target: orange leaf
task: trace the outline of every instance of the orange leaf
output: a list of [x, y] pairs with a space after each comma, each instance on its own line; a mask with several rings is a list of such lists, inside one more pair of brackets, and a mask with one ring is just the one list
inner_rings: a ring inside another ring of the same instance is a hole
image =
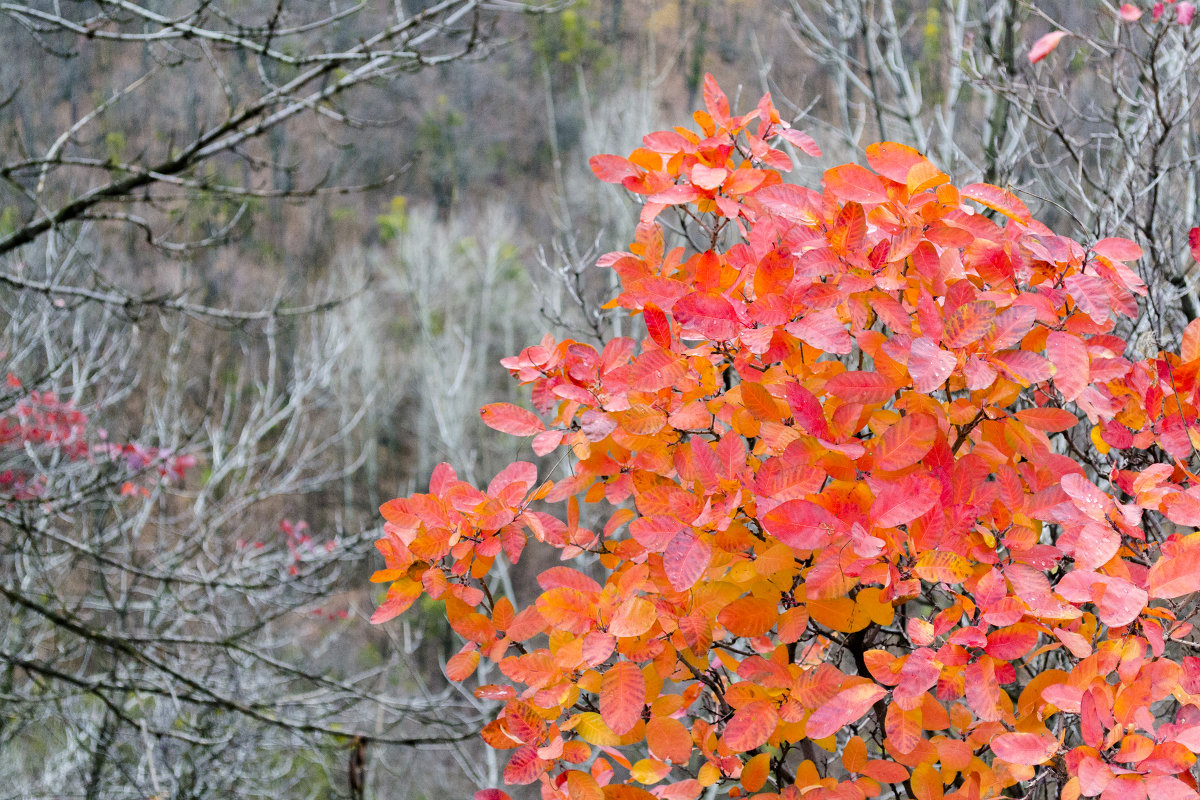
[[944, 785], [941, 773], [938, 769], [929, 764], [923, 763], [913, 769], [910, 780], [910, 784], [913, 789], [913, 793], [918, 800], [942, 800], [944, 793]]
[[669, 760], [679, 764], [687, 764], [692, 751], [692, 735], [682, 723], [670, 717], [652, 717], [646, 726], [646, 741], [651, 753], [661, 760]]
[[910, 779], [910, 773], [906, 767], [898, 763], [890, 761], [876, 759], [868, 761], [862, 771], [867, 776], [880, 783], [889, 784], [899, 784]]
[[391, 619], [407, 610], [423, 592], [422, 585], [408, 578], [401, 578], [393, 583], [389, 588], [382, 603], [373, 614], [369, 621], [373, 624], [378, 624]]
[[632, 637], [639, 636], [649, 630], [655, 622], [657, 615], [654, 605], [649, 601], [641, 597], [629, 597], [619, 605], [608, 626], [608, 632], [614, 636], [623, 637]]
[[730, 603], [717, 615], [718, 622], [735, 636], [744, 637], [761, 636], [771, 629], [774, 624], [778, 611], [777, 603], [773, 600], [752, 596], [744, 596]]
[[871, 168], [881, 175], [899, 183], [905, 183], [912, 169], [919, 164], [928, 162], [918, 151], [909, 146], [893, 142], [879, 142], [868, 145], [865, 151], [866, 158]]
[[644, 675], [637, 665], [628, 661], [618, 661], [603, 674], [599, 699], [600, 713], [603, 721], [615, 733], [619, 735], [629, 732], [640, 719], [645, 700], [646, 687]]
[[461, 682], [473, 674], [480, 660], [480, 653], [477, 645], [473, 642], [469, 642], [462, 650], [447, 660], [445, 671], [447, 678], [452, 681]]
[[988, 333], [994, 322], [996, 315], [996, 305], [990, 301], [976, 301], [961, 305], [946, 318], [942, 339], [943, 344], [948, 347], [957, 348], [965, 347], [977, 341]]
[[740, 385], [740, 389], [743, 403], [748, 411], [757, 419], [764, 421], [780, 421], [779, 408], [775, 399], [762, 384], [744, 380]]
[[887, 695], [887, 690], [873, 683], [861, 683], [840, 692], [816, 710], [808, 720], [806, 726], [806, 735], [811, 739], [822, 739], [835, 733], [844, 726], [861, 718], [871, 708], [874, 703]]
[[1032, 218], [1028, 209], [1019, 198], [999, 187], [982, 183], [966, 185], [961, 190], [962, 196], [969, 198], [1022, 224], [1029, 224]]
[[757, 792], [765, 785], [770, 773], [770, 763], [771, 757], [770, 753], [762, 752], [752, 757], [744, 764], [740, 780], [743, 788], [749, 792]]
[[842, 753], [842, 763], [846, 770], [853, 774], [862, 773], [867, 765], [867, 750], [865, 742], [860, 736], [853, 736], [847, 741]]
[[826, 190], [843, 202], [876, 203], [887, 202], [889, 198], [887, 192], [878, 176], [861, 166], [850, 163], [825, 171], [824, 180]]
[[937, 438], [938, 430], [937, 420], [931, 415], [926, 413], [911, 413], [904, 417], [884, 433], [875, 452], [875, 465], [878, 470], [892, 471], [902, 469], [917, 462], [929, 452]]
[[602, 787], [604, 800], [657, 800], [657, 798], [649, 792], [643, 789], [627, 784], [610, 784]]

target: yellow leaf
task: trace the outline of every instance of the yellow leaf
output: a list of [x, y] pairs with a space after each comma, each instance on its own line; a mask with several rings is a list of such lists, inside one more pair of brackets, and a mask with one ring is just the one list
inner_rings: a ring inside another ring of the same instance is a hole
[[668, 775], [671, 769], [670, 765], [652, 758], [643, 758], [633, 764], [630, 773], [632, 778], [637, 782], [648, 785], [656, 783]]

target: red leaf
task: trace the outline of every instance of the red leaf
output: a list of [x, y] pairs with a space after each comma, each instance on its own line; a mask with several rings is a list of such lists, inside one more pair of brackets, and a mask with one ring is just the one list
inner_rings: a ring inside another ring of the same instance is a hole
[[876, 527], [889, 528], [910, 522], [925, 513], [941, 498], [941, 484], [937, 479], [927, 475], [914, 474], [907, 476], [898, 482], [886, 484], [878, 493], [870, 511], [871, 523]]
[[1071, 412], [1065, 409], [1057, 408], [1035, 408], [1017, 411], [1016, 416], [1023, 423], [1031, 428], [1048, 432], [1058, 432], [1072, 429], [1078, 422], [1078, 418]]
[[1062, 38], [1068, 35], [1065, 31], [1056, 31], [1043, 36], [1036, 41], [1028, 54], [1028, 58], [1031, 64], [1040, 61], [1056, 48]]
[[1033, 766], [1045, 763], [1057, 752], [1059, 745], [1058, 739], [1049, 733], [1035, 733], [1014, 732], [1000, 734], [990, 741], [990, 747], [998, 757], [1010, 763]]
[[675, 591], [683, 591], [692, 587], [703, 575], [710, 563], [712, 554], [712, 547], [706, 540], [696, 535], [692, 529], [686, 528], [674, 536], [663, 554], [663, 566], [668, 580]]
[[706, 72], [703, 83], [703, 93], [705, 105], [708, 112], [718, 124], [722, 124], [730, 118], [730, 107], [727, 97], [719, 87], [714, 77]]
[[856, 371], [847, 371], [834, 376], [826, 383], [826, 391], [842, 400], [867, 404], [882, 403], [892, 398], [897, 388], [887, 376], [876, 372]]
[[[706, 292], [693, 292], [679, 299], [673, 307], [672, 313], [675, 318], [685, 329], [689, 329], [708, 339], [715, 341], [725, 341], [733, 338], [739, 326], [737, 316], [733, 306], [728, 299], [719, 294]], [[687, 336], [686, 331], [682, 338], [695, 338]]]
[[656, 305], [652, 303], [646, 303], [643, 308], [643, 319], [650, 337], [656, 344], [665, 349], [670, 349], [671, 343], [671, 328], [669, 320], [664, 312]]
[[1032, 218], [1028, 209], [1022, 201], [1010, 192], [993, 185], [981, 183], [966, 185], [960, 191], [962, 196], [973, 200], [1016, 221], [1026, 225], [1030, 223]]
[[504, 781], [509, 784], [523, 785], [533, 783], [545, 769], [545, 763], [537, 757], [537, 747], [533, 744], [525, 744], [514, 751], [503, 774]]
[[902, 469], [917, 462], [929, 452], [937, 438], [938, 430], [937, 420], [931, 415], [926, 413], [912, 413], [904, 417], [884, 433], [875, 452], [875, 465], [878, 470], [892, 471]]
[[828, 440], [832, 438], [820, 401], [800, 383], [789, 383], [785, 388], [785, 397], [797, 424], [810, 435], [819, 437]]
[[908, 370], [913, 382], [913, 390], [920, 393], [929, 393], [940, 387], [952, 373], [957, 363], [956, 355], [940, 348], [932, 339], [922, 337], [913, 341], [908, 363]]
[[774, 702], [766, 700], [753, 701], [738, 709], [727, 724], [722, 738], [726, 746], [735, 753], [746, 752], [766, 743], [775, 729], [778, 722], [778, 713]]
[[483, 421], [488, 427], [516, 436], [530, 436], [546, 429], [541, 419], [531, 412], [527, 410], [508, 403], [493, 403], [480, 408], [480, 414]]
[[889, 197], [880, 178], [865, 167], [853, 164], [847, 164], [825, 171], [824, 178], [825, 188], [843, 202], [876, 203], [888, 202]]
[[824, 508], [811, 501], [803, 499], [793, 499], [780, 504], [760, 518], [761, 524], [767, 533], [792, 548], [802, 550], [813, 550], [824, 546], [829, 542], [832, 532], [840, 528], [836, 519]]
[[1191, 254], [1194, 260], [1200, 263], [1200, 227], [1196, 227], [1189, 230], [1188, 240]]
[[637, 665], [629, 661], [618, 661], [602, 676], [599, 702], [601, 718], [617, 736], [629, 732], [641, 718], [646, 688], [644, 675]]
[[844, 726], [861, 718], [871, 708], [874, 703], [887, 695], [887, 690], [873, 683], [861, 683], [841, 691], [817, 709], [808, 720], [806, 726], [806, 735], [812, 739], [822, 739], [835, 733]]
[[510, 796], [502, 790], [497, 788], [489, 788], [477, 791], [473, 796], [473, 800], [511, 800]]

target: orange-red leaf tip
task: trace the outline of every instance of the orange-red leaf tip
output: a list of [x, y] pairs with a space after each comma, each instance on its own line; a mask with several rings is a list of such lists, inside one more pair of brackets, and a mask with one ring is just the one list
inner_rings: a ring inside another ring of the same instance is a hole
[[1064, 31], [1056, 31], [1045, 35], [1038, 39], [1028, 53], [1028, 58], [1031, 64], [1036, 63], [1044, 58], [1048, 55], [1057, 47], [1059, 43], [1068, 33]]

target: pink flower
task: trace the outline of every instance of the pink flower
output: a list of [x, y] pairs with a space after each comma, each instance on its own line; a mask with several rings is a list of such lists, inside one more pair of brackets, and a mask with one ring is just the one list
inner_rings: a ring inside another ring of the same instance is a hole
[[1193, 3], [1184, 1], [1178, 4], [1177, 9], [1176, 22], [1181, 25], [1190, 25], [1195, 13], [1195, 7]]

